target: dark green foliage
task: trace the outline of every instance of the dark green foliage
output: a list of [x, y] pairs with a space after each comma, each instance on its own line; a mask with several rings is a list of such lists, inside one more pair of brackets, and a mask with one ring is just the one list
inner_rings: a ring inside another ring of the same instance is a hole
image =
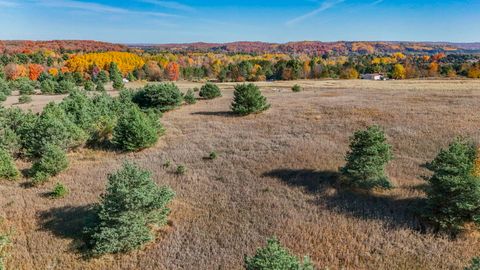
[[43, 94], [52, 94], [56, 93], [56, 92], [59, 87], [57, 82], [53, 80], [48, 79], [41, 82], [41, 84], [40, 89]]
[[28, 103], [32, 101], [32, 97], [28, 95], [21, 95], [19, 98], [18, 102], [21, 104], [23, 104]]
[[268, 109], [270, 106], [267, 102], [265, 97], [262, 94], [259, 88], [255, 85], [250, 83], [251, 84], [240, 84], [235, 86], [234, 97], [233, 102], [231, 106], [233, 112], [239, 115], [247, 115], [253, 113], [258, 113]]
[[109, 73], [110, 79], [113, 82], [120, 77], [121, 79], [122, 77], [122, 75], [119, 69], [117, 64], [114, 62], [110, 63]]
[[267, 246], [263, 248], [258, 249], [254, 257], [245, 257], [245, 269], [250, 270], [312, 270], [314, 269], [313, 265], [308, 257], [304, 258], [303, 262], [296, 257], [290, 254], [288, 250], [281, 246], [279, 242], [276, 238], [272, 238], [267, 240]]
[[61, 183], [57, 183], [54, 188], [50, 195], [52, 196], [50, 197], [57, 199], [65, 197], [69, 192], [68, 188]]
[[125, 86], [124, 81], [123, 83], [123, 78], [121, 76], [117, 76], [119, 77], [114, 78], [113, 83], [113, 88], [116, 90], [120, 90], [124, 88]]
[[364, 130], [356, 131], [350, 141], [350, 150], [347, 154], [345, 159], [347, 163], [345, 167], [341, 168], [341, 172], [345, 178], [347, 184], [353, 187], [365, 189], [380, 188], [392, 188], [392, 185], [386, 175], [385, 168], [387, 164], [393, 157], [391, 151], [391, 147], [387, 142], [384, 131], [378, 126], [372, 126]]
[[136, 106], [132, 106], [121, 115], [116, 126], [113, 131], [113, 143], [120, 149], [124, 151], [138, 151], [149, 147], [153, 145], [158, 141], [159, 133], [163, 131], [158, 121], [158, 116], [151, 114], [146, 114], [139, 110]]
[[296, 84], [292, 87], [292, 91], [294, 92], [298, 92], [302, 91], [302, 89], [300, 85]]
[[98, 74], [96, 80], [98, 86], [99, 83], [103, 84], [107, 83], [109, 80], [109, 78], [106, 72], [107, 71], [101, 70]]
[[178, 175], [182, 175], [185, 174], [187, 169], [186, 168], [184, 165], [178, 165], [176, 171], [176, 172]]
[[94, 115], [97, 108], [93, 106], [93, 102], [84, 92], [78, 91], [73, 91], [58, 105], [63, 109], [70, 120], [88, 133], [96, 123], [94, 123]]
[[7, 99], [7, 95], [4, 94], [6, 93], [0, 92], [0, 102], [6, 101]]
[[0, 149], [0, 179], [3, 180], [3, 179], [8, 180], [14, 180], [18, 179], [19, 175], [19, 172], [15, 165], [14, 161], [10, 154], [6, 150], [2, 149]]
[[60, 81], [55, 89], [55, 93], [60, 94], [66, 94], [74, 91], [77, 90], [77, 87], [75, 83], [69, 80], [63, 80], [61, 81]]
[[21, 83], [18, 88], [20, 94], [23, 95], [31, 95], [35, 94], [35, 89], [33, 85], [29, 83]]
[[207, 83], [201, 87], [199, 94], [199, 96], [204, 98], [207, 99], [213, 99], [217, 97], [222, 97], [220, 89], [216, 84], [211, 83]]
[[121, 169], [108, 177], [107, 192], [103, 195], [100, 203], [96, 209], [96, 222], [84, 229], [89, 240], [88, 243], [94, 256], [102, 255], [108, 253], [126, 252], [137, 248], [154, 239], [154, 236], [151, 231], [149, 226], [152, 225], [162, 226], [166, 224], [167, 218], [170, 211], [166, 206], [174, 198], [174, 192], [168, 187], [159, 187], [153, 180], [150, 172], [143, 170], [135, 165], [130, 163], [125, 163]]
[[99, 82], [98, 82], [96, 86], [96, 89], [95, 90], [99, 92], [106, 92], [106, 90], [103, 83]]
[[466, 270], [480, 270], [480, 257], [476, 257], [472, 259], [469, 266], [463, 269]]
[[41, 156], [32, 166], [31, 171], [31, 175], [33, 176], [35, 184], [39, 184], [45, 180], [44, 177], [46, 174], [47, 178], [51, 176], [55, 176], [61, 172], [68, 168], [69, 163], [66, 154], [64, 150], [58, 146], [53, 144], [47, 144], [44, 148]]
[[61, 106], [52, 102], [48, 104], [38, 118], [36, 118], [34, 122], [26, 126], [21, 132], [22, 143], [28, 155], [38, 157], [41, 155], [46, 145], [52, 143], [64, 149], [74, 148], [83, 144], [87, 138], [86, 134], [83, 130], [70, 120]]
[[213, 151], [211, 153], [210, 151], [209, 158], [211, 160], [213, 160], [217, 158], [217, 153]]
[[186, 93], [184, 97], [185, 102], [188, 104], [195, 104], [196, 102], [195, 94], [194, 93], [192, 89], [189, 89]]
[[87, 91], [94, 91], [95, 89], [95, 85], [91, 80], [87, 80], [84, 85], [84, 90]]
[[146, 85], [143, 89], [137, 92], [133, 98], [133, 101], [143, 108], [153, 108], [163, 112], [173, 109], [182, 104], [183, 98], [182, 94], [176, 85], [172, 83], [163, 83], [159, 84], [150, 84]]
[[427, 205], [425, 215], [433, 222], [443, 229], [455, 231], [461, 229], [465, 223], [472, 222], [480, 225], [480, 177], [474, 174], [477, 149], [474, 144], [457, 138], [447, 149], [443, 149], [431, 163], [427, 164], [427, 168], [434, 173], [427, 181], [431, 184], [427, 190]]
[[9, 153], [14, 154], [19, 153], [23, 145], [23, 140], [29, 136], [37, 116], [30, 112], [25, 112], [17, 108], [11, 108], [9, 109], [0, 109], [0, 148], [7, 150]]
[[136, 79], [134, 75], [132, 74], [134, 73], [128, 73], [127, 76], [128, 81], [131, 82], [135, 81]]

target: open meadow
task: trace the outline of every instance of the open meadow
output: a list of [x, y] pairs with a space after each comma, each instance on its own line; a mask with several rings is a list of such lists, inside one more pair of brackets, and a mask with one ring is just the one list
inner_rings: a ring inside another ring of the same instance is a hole
[[[454, 239], [432, 232], [419, 220], [415, 210], [423, 204], [425, 181], [422, 177], [430, 173], [422, 166], [433, 158], [457, 136], [467, 136], [480, 143], [480, 80], [424, 80], [384, 81], [343, 80], [256, 82], [271, 105], [270, 109], [260, 114], [238, 117], [232, 114], [230, 108], [235, 83], [219, 83], [223, 97], [211, 100], [199, 99], [196, 104], [183, 106], [164, 114], [160, 120], [167, 131], [155, 146], [140, 152], [126, 154], [110, 151], [84, 148], [68, 153], [71, 163], [67, 170], [40, 187], [29, 187], [25, 178], [15, 182], [4, 181], [0, 183], [0, 216], [6, 220], [1, 227], [12, 229], [12, 245], [5, 263], [12, 269], [243, 269], [244, 254], [250, 256], [272, 236], [277, 236], [281, 243], [298, 256], [309, 255], [318, 269], [463, 269], [474, 256], [480, 254], [480, 242], [477, 235], [463, 234]], [[127, 159], [150, 171], [158, 184], [170, 186], [176, 192], [167, 225], [157, 232], [157, 239], [140, 250], [92, 259], [84, 258], [82, 251], [84, 245], [79, 234], [83, 227], [91, 205], [98, 202], [100, 195], [104, 192], [108, 174], [118, 169]], [[393, 149], [394, 158], [386, 169], [395, 187], [391, 190], [368, 193], [350, 191], [337, 186], [338, 168], [344, 165], [349, 139], [353, 132], [373, 124], [382, 126]], [[64, 96], [33, 95], [30, 104], [17, 104], [18, 94], [14, 93], [3, 105], [39, 111], [51, 100], [60, 101]], [[54, 200], [46, 196], [58, 181], [70, 188], [70, 194], [62, 199]], [[183, 91], [202, 84], [178, 81], [177, 86]], [[185, 174], [175, 174], [177, 165], [185, 165]], [[302, 86], [304, 91], [296, 93], [290, 89], [295, 84]], [[206, 158], [212, 150], [219, 156], [215, 159]], [[22, 161], [16, 161], [20, 170], [28, 167]], [[140, 87], [141, 83], [126, 84], [132, 88]], [[108, 93], [116, 94], [109, 85]]]

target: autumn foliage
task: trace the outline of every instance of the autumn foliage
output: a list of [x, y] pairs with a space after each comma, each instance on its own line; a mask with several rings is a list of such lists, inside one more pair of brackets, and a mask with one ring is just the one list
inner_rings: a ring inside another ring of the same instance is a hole
[[36, 81], [41, 74], [44, 70], [43, 66], [38, 64], [29, 64], [28, 67], [29, 72], [29, 76], [30, 80], [32, 80]]
[[145, 63], [143, 59], [138, 55], [126, 52], [105, 52], [101, 53], [92, 53], [80, 55], [76, 55], [67, 60], [65, 64], [69, 71], [73, 72], [88, 73], [96, 66], [103, 70], [108, 70], [112, 62], [116, 63], [120, 71], [125, 75], [135, 69], [142, 68]]

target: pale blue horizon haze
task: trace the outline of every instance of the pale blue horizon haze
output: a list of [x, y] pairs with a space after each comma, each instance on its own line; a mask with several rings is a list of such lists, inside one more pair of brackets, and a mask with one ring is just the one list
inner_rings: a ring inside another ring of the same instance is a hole
[[154, 0], [115, 1], [109, 0], [22, 0], [0, 0], [0, 39], [29, 40], [76, 39], [95, 40], [120, 43], [166, 43], [247, 41], [282, 42], [311, 40], [320, 41], [430, 41], [465, 42], [480, 42], [480, 1], [430, 1], [370, 0], [366, 1], [352, 0], [306, 0], [288, 1], [284, 0], [244, 1], [219, 0], [209, 1], [185, 0], [172, 1]]

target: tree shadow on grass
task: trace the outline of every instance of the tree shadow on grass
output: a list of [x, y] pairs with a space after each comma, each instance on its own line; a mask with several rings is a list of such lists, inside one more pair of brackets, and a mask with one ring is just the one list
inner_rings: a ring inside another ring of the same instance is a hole
[[85, 241], [85, 235], [83, 232], [85, 227], [92, 224], [92, 222], [95, 218], [95, 212], [94, 205], [87, 205], [85, 206], [66, 206], [47, 210], [40, 213], [38, 217], [41, 230], [52, 232], [55, 236], [73, 240], [70, 244], [70, 250], [78, 252], [86, 255], [88, 251]]
[[200, 112], [194, 112], [190, 114], [195, 115], [211, 116], [228, 117], [238, 117], [238, 115], [230, 111], [218, 111], [214, 112], [208, 111], [204, 112], [202, 111]]
[[365, 220], [379, 220], [384, 222], [385, 226], [392, 228], [405, 228], [425, 233], [427, 229], [418, 217], [422, 204], [423, 198], [398, 198], [391, 196], [369, 192], [349, 189], [348, 187], [342, 187], [339, 183], [340, 173], [333, 171], [298, 170], [286, 169], [278, 169], [266, 173], [262, 176], [276, 178], [286, 183], [291, 186], [302, 187], [307, 192], [315, 194], [316, 198], [312, 203], [323, 206], [332, 211]]

